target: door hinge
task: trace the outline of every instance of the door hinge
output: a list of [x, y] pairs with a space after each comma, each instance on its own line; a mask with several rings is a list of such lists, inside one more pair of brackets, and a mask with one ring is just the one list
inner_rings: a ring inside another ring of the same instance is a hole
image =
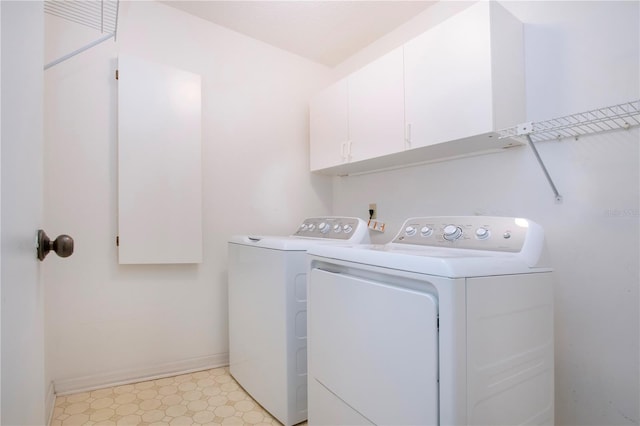
[[116, 236], [116, 246], [119, 247], [119, 236]]
[[115, 72], [115, 79], [118, 80], [119, 80], [119, 70], [116, 69]]

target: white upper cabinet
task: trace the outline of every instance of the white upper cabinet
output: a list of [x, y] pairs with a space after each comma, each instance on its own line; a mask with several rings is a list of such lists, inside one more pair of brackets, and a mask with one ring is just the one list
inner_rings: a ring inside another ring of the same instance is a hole
[[330, 86], [314, 97], [310, 103], [310, 166], [312, 171], [321, 170], [338, 165], [378, 157], [404, 149], [404, 115], [403, 50], [399, 48], [369, 64], [358, 71]]
[[403, 50], [399, 48], [387, 54], [350, 75], [348, 79], [349, 106], [348, 110], [350, 142], [348, 146], [349, 161], [354, 162], [377, 157], [404, 150], [404, 101], [403, 68]]
[[488, 133], [498, 129], [517, 124], [525, 120], [522, 24], [496, 2], [478, 2], [452, 18], [405, 44], [405, 80], [407, 140], [409, 148], [416, 148]]
[[348, 121], [348, 96], [347, 79], [343, 79], [330, 86], [311, 99], [310, 106], [310, 169], [314, 171], [337, 165], [347, 161], [347, 153], [349, 136]]
[[[522, 142], [500, 138], [496, 131], [525, 122], [523, 25], [497, 2], [482, 2], [476, 3], [393, 51], [357, 71], [319, 94], [311, 103], [311, 170], [331, 174], [356, 173], [500, 150]], [[329, 133], [339, 135], [328, 138]]]

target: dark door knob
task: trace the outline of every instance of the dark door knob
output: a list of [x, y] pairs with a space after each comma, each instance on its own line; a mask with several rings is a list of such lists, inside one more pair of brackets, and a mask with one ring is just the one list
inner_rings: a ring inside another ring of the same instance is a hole
[[69, 236], [64, 234], [57, 237], [55, 240], [51, 241], [47, 235], [43, 230], [39, 230], [38, 235], [37, 256], [39, 260], [43, 260], [52, 249], [59, 257], [68, 257], [73, 253], [74, 247], [74, 240]]

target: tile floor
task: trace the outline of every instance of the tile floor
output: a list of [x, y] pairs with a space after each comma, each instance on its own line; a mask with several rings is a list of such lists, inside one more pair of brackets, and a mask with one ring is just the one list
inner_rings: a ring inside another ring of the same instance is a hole
[[88, 425], [86, 426], [127, 425], [154, 426], [167, 425], [171, 426], [244, 424], [249, 425], [276, 425], [280, 424], [245, 392], [230, 375], [227, 366], [183, 375], [57, 397], [51, 426]]

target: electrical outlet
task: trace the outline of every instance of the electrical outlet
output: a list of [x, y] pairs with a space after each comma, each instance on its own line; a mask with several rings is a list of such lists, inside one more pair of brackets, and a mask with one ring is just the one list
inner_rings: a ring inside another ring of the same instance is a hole
[[368, 228], [375, 231], [380, 232], [384, 232], [385, 230], [385, 224], [386, 223], [375, 220], [369, 220], [368, 224]]
[[370, 215], [369, 219], [377, 219], [377, 206], [375, 203], [371, 203], [370, 205], [369, 203], [369, 211]]

